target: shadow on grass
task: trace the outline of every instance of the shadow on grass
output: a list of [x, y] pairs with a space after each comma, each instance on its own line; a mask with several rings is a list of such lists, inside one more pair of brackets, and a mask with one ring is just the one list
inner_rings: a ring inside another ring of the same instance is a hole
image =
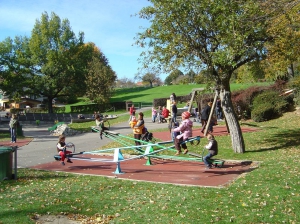
[[295, 130], [289, 129], [291, 130], [282, 130], [282, 131], [275, 134], [269, 138], [265, 140], [259, 141], [257, 141], [257, 145], [268, 143], [269, 145], [270, 143], [274, 146], [273, 147], [265, 148], [252, 151], [247, 151], [247, 153], [256, 152], [261, 152], [278, 150], [287, 148], [291, 147], [295, 147], [300, 145], [300, 137], [299, 139], [300, 133], [300, 129]]

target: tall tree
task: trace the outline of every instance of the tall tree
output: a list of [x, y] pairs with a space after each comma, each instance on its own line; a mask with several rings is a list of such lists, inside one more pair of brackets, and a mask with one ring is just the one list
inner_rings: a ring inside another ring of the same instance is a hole
[[81, 57], [83, 48], [83, 33], [79, 33], [79, 37], [78, 39], [71, 29], [70, 22], [66, 19], [62, 20], [54, 13], [49, 17], [46, 11], [42, 15], [40, 20], [36, 20], [35, 26], [32, 31], [29, 46], [31, 53], [31, 59], [35, 66], [31, 71], [31, 82], [29, 87], [35, 94], [39, 94], [48, 98], [48, 109], [51, 114], [52, 112], [52, 101], [55, 97], [82, 94], [85, 89], [84, 74], [84, 70], [86, 66], [85, 59]]
[[[230, 0], [226, 1], [220, 0], [188, 0], [178, 0], [172, 1], [150, 0], [153, 5], [144, 8], [140, 11], [139, 16], [148, 20], [152, 23], [149, 28], [137, 35], [137, 44], [145, 47], [149, 45], [148, 52], [143, 52], [141, 56], [146, 66], [157, 63], [166, 70], [172, 70], [180, 66], [205, 67], [216, 82], [216, 88], [220, 94], [222, 105], [231, 135], [232, 145], [234, 152], [241, 153], [245, 152], [245, 145], [240, 126], [231, 101], [230, 80], [231, 76], [236, 69], [245, 64], [260, 57], [264, 53], [264, 44], [272, 39], [266, 32], [269, 25], [270, 18], [286, 9], [285, 4], [287, 0], [262, 1], [242, 0]], [[268, 9], [269, 14], [266, 14], [266, 9]]]
[[299, 40], [300, 36], [300, 17], [299, 12], [300, 8], [300, 4], [296, 4], [290, 11], [287, 11], [280, 15], [272, 19], [272, 23], [268, 30], [269, 33], [274, 37], [274, 41], [267, 44], [268, 56], [264, 61], [265, 69], [268, 78], [272, 78], [283, 77], [290, 78], [295, 76], [295, 71], [297, 67], [295, 62], [299, 62], [299, 58], [300, 44]]
[[86, 96], [93, 101], [98, 104], [103, 104], [109, 102], [109, 100], [112, 94], [115, 82], [117, 77], [115, 73], [111, 68], [111, 67], [103, 63], [99, 58], [94, 56], [88, 67], [88, 72], [86, 78], [86, 84], [88, 87], [86, 92]]

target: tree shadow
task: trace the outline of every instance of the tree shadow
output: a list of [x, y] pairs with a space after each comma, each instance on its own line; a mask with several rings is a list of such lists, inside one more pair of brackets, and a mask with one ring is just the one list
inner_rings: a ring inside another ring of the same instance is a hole
[[245, 153], [260, 152], [270, 151], [279, 150], [285, 148], [291, 147], [295, 147], [300, 145], [300, 137], [299, 139], [300, 133], [300, 129], [295, 129], [297, 130], [291, 129], [287, 129], [289, 130], [283, 130], [269, 137], [268, 139], [257, 141], [257, 145], [263, 145], [267, 142], [268, 143], [272, 142], [270, 143], [275, 146], [267, 148], [265, 148], [252, 151], [248, 151]]

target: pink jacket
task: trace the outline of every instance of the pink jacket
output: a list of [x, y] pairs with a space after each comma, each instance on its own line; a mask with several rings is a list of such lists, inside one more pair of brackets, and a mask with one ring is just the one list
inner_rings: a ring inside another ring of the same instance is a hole
[[192, 131], [193, 123], [190, 119], [186, 119], [182, 121], [181, 125], [173, 130], [175, 132], [180, 132], [182, 133], [175, 138], [180, 139], [182, 136], [184, 141], [185, 140], [190, 137], [192, 137]]

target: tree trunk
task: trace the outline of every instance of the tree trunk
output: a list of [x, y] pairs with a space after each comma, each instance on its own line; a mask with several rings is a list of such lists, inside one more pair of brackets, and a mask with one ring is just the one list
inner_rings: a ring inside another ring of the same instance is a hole
[[48, 113], [53, 113], [52, 102], [53, 98], [49, 98], [48, 96]]
[[244, 153], [245, 151], [245, 145], [240, 125], [239, 124], [237, 116], [233, 108], [232, 100], [231, 99], [231, 95], [230, 91], [221, 90], [220, 93], [220, 97], [222, 104], [223, 111], [227, 122], [231, 138], [232, 144], [233, 149], [235, 153]]
[[294, 77], [294, 69], [293, 64], [290, 64], [287, 69], [288, 77], [289, 79]]

